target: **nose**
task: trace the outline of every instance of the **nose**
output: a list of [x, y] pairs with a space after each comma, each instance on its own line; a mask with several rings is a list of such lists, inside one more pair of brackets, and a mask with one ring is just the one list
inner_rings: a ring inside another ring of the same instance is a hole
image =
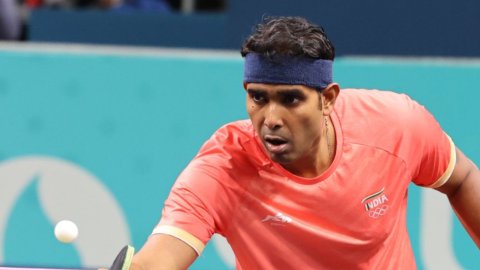
[[280, 129], [283, 125], [283, 122], [279, 112], [279, 108], [274, 104], [271, 104], [266, 110], [265, 115], [264, 124], [268, 129], [272, 130], [276, 130]]

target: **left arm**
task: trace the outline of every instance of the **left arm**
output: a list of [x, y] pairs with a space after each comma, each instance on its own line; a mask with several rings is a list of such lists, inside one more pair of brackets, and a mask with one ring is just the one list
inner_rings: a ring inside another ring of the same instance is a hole
[[448, 181], [443, 185], [435, 189], [447, 195], [450, 202], [457, 215], [471, 237], [479, 249], [480, 247], [480, 172], [476, 165], [470, 160], [457, 148], [456, 150], [457, 160], [452, 174]]

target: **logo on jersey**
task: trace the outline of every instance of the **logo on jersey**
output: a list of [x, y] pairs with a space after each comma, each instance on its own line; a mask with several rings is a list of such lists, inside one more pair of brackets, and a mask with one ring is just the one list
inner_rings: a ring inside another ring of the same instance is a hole
[[371, 218], [378, 218], [381, 216], [385, 215], [389, 207], [387, 203], [389, 200], [384, 191], [385, 188], [382, 188], [381, 190], [370, 195], [364, 198], [361, 202], [364, 206], [365, 210]]
[[288, 224], [292, 222], [292, 218], [291, 218], [287, 216], [282, 213], [278, 212], [275, 216], [269, 215], [266, 216], [262, 221], [262, 222], [266, 222], [270, 224], [271, 225], [279, 226]]

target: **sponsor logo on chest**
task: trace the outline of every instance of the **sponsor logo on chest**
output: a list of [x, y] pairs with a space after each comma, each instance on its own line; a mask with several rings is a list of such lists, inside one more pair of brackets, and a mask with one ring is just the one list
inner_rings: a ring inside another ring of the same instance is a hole
[[282, 213], [278, 212], [275, 216], [269, 215], [266, 216], [261, 222], [269, 224], [275, 226], [283, 226], [292, 223], [292, 218], [291, 218], [287, 216]]

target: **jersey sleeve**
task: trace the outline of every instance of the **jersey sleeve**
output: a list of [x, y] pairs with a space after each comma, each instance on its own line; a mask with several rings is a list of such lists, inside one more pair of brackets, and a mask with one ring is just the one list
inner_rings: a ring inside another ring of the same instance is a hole
[[172, 188], [163, 208], [160, 223], [153, 229], [153, 234], [160, 233], [171, 235], [183, 241], [194, 249], [198, 255], [200, 255], [209, 239], [216, 232], [215, 219], [215, 215], [216, 211], [215, 206], [216, 195], [219, 191], [218, 183], [214, 178], [211, 171], [203, 167], [194, 159], [180, 175]]
[[407, 140], [409, 158], [406, 159], [412, 175], [412, 180], [416, 185], [428, 187], [436, 188], [444, 184], [450, 177], [453, 171], [456, 161], [455, 145], [451, 139], [442, 129], [439, 124], [430, 113], [423, 106], [408, 98], [409, 100], [409, 111], [406, 115], [404, 125], [407, 132], [405, 136]]
[[206, 142], [197, 155], [182, 172], [177, 179], [164, 205], [162, 216], [158, 225], [153, 229], [153, 234], [161, 233], [173, 236], [183, 241], [194, 249], [199, 256], [207, 243], [214, 233], [222, 233], [223, 224], [225, 223], [225, 214], [232, 203], [231, 196], [231, 188], [225, 187], [230, 183], [231, 175], [229, 171], [231, 157], [225, 147], [227, 136], [223, 130], [219, 130]]

